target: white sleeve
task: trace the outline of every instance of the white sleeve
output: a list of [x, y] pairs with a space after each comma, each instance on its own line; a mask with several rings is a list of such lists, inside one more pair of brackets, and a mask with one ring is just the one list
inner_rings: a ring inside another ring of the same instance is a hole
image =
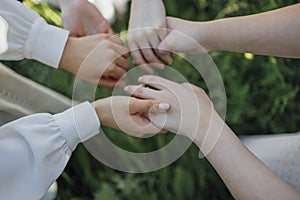
[[74, 107], [62, 113], [54, 115], [48, 114], [36, 114], [25, 117], [0, 127], [0, 178], [1, 182], [0, 187], [0, 193], [1, 199], [40, 199], [46, 192], [50, 186], [60, 175], [64, 169], [71, 155], [72, 151], [76, 148], [77, 144], [86, 140], [96, 135], [99, 131], [100, 124], [95, 111], [90, 103], [86, 102]]
[[8, 35], [8, 49], [5, 53], [0, 55], [0, 60], [20, 60], [25, 58], [30, 59], [34, 59], [44, 63], [50, 66], [57, 68], [59, 64], [68, 38], [69, 32], [60, 28], [47, 24], [38, 14], [26, 7], [26, 6], [15, 0], [0, 0], [0, 16], [4, 18], [7, 22], [9, 26]]

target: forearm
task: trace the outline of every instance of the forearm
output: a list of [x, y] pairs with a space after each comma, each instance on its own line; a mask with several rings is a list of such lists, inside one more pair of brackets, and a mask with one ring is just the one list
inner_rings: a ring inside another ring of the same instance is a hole
[[300, 58], [300, 42], [299, 38], [300, 32], [300, 23], [299, 19], [300, 15], [300, 4], [295, 5], [276, 10], [254, 15], [222, 19], [209, 22], [206, 26], [209, 34], [207, 37], [209, 44], [209, 50], [221, 50], [239, 52], [251, 52], [257, 54], [278, 56]]
[[[299, 199], [299, 195], [295, 190], [276, 175], [251, 153], [241, 142], [225, 123], [220, 119], [218, 122], [214, 122], [214, 126], [220, 127], [224, 126], [220, 135], [212, 150], [208, 153], [207, 158], [217, 171], [225, 183], [235, 199]], [[207, 134], [216, 135], [216, 133], [209, 133]], [[217, 130], [221, 130], [221, 128], [217, 128]], [[197, 145], [200, 147], [199, 142]]]

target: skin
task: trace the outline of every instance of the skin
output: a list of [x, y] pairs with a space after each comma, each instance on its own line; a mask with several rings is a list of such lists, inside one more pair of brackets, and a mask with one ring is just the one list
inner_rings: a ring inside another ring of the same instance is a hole
[[70, 31], [70, 36], [75, 37], [79, 37], [97, 34], [104, 33], [114, 35], [113, 31], [110, 25], [106, 19], [102, 15], [96, 7], [96, 6], [86, 0], [59, 0], [58, 2], [62, 12], [61, 16], [64, 28]]
[[[253, 15], [223, 19], [205, 22], [194, 22], [168, 17], [167, 22], [168, 28], [173, 30], [161, 43], [159, 47], [161, 49], [170, 51], [194, 53], [200, 53], [213, 50], [220, 50], [238, 52], [250, 52], [255, 54], [294, 58], [300, 58], [300, 40], [299, 42], [300, 26], [299, 18], [300, 16], [300, 4], [296, 4], [294, 5], [271, 11]], [[196, 43], [191, 41], [191, 39], [201, 44], [203, 48], [200, 48]], [[187, 40], [187, 36], [191, 38]]]
[[138, 65], [144, 65], [140, 66], [143, 70], [151, 74], [153, 70], [150, 66], [145, 64], [151, 63], [155, 67], [159, 69], [164, 69], [164, 63], [171, 64], [172, 60], [170, 53], [163, 52], [161, 53], [157, 50], [160, 43], [167, 35], [167, 30], [162, 28], [166, 28], [166, 15], [165, 8], [161, 0], [134, 0], [132, 1], [130, 18], [128, 30], [128, 43], [134, 63]]
[[[300, 199], [300, 194], [275, 174], [249, 151], [232, 131], [225, 123], [214, 109], [213, 105], [206, 94], [202, 89], [188, 83], [180, 84], [155, 76], [144, 76], [139, 79], [141, 84], [148, 85], [155, 89], [138, 86], [129, 86], [125, 88], [127, 92], [139, 98], [155, 100], [162, 100], [169, 103], [171, 107], [167, 114], [167, 121], [163, 124], [159, 122], [162, 118], [162, 113], [156, 113], [150, 116], [151, 122], [158, 127], [166, 129], [188, 137], [194, 142], [216, 170], [225, 183], [235, 199], [273, 199], [277, 200], [286, 199]], [[189, 99], [189, 101], [184, 100], [179, 103], [174, 100], [174, 94], [180, 101], [180, 98]], [[183, 123], [182, 127], [178, 127], [179, 122]], [[194, 114], [199, 112], [199, 116]]]
[[109, 127], [123, 131], [129, 134], [137, 137], [141, 137], [146, 134], [166, 133], [166, 131], [158, 128], [154, 125], [145, 117], [149, 112], [153, 113], [158, 112], [164, 112], [168, 110], [168, 108], [160, 109], [159, 104], [163, 101], [151, 100], [143, 100], [129, 97], [121, 96], [115, 96], [95, 101], [93, 104], [99, 118], [101, 125]]
[[67, 42], [60, 64], [60, 67], [64, 69], [93, 84], [94, 84], [106, 87], [123, 86], [123, 83], [118, 80], [126, 74], [126, 70], [129, 65], [126, 59], [129, 55], [129, 51], [124, 45], [120, 38], [106, 34], [99, 34], [97, 35], [89, 36], [78, 38], [74, 38], [70, 37]]

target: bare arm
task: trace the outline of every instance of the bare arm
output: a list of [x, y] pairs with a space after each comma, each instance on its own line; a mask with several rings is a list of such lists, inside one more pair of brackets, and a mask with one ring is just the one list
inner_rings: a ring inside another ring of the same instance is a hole
[[149, 98], [156, 100], [162, 99], [170, 104], [170, 109], [167, 113], [167, 121], [162, 114], [157, 113], [151, 116], [151, 121], [158, 127], [189, 137], [199, 148], [216, 170], [221, 177], [232, 194], [237, 199], [250, 200], [254, 199], [259, 200], [270, 199], [274, 200], [291, 199], [300, 199], [299, 193], [275, 174], [258, 159], [247, 149], [219, 116], [215, 110], [205, 91], [193, 85], [184, 83], [180, 84], [155, 76], [144, 76], [139, 79], [140, 83], [153, 87], [155, 90], [144, 87], [136, 86], [128, 86], [125, 90], [129, 93], [140, 98], [145, 99]]
[[229, 18], [205, 22], [194, 22], [173, 18], [168, 18], [167, 23], [168, 27], [173, 30], [163, 42], [158, 46], [162, 49], [180, 52], [203, 52], [203, 49], [191, 44], [191, 41], [182, 35], [188, 36], [203, 46], [207, 51], [214, 50], [220, 50], [238, 52], [251, 52], [256, 54], [278, 56], [283, 57], [300, 58], [300, 42], [299, 38], [300, 34], [300, 4], [294, 5], [271, 11], [253, 15]]
[[[223, 180], [235, 199], [279, 199], [300, 199], [299, 193], [274, 173], [251, 153], [241, 142], [226, 124], [216, 144], [210, 153], [206, 157], [216, 170]], [[222, 126], [223, 123], [220, 119], [220, 122], [212, 122], [217, 126]]]
[[276, 10], [254, 15], [224, 19], [213, 21], [211, 24], [212, 29], [210, 39], [212, 49], [239, 52], [252, 52], [256, 54], [269, 55], [288, 57], [294, 57], [299, 58], [300, 56], [300, 12], [300, 4], [290, 6]]

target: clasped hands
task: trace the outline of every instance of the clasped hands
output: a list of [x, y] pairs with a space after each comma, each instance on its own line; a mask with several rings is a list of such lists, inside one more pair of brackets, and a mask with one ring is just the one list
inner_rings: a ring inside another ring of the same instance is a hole
[[[165, 64], [172, 64], [171, 52], [179, 51], [184, 52], [202, 52], [194, 45], [181, 41], [177, 31], [182, 32], [189, 30], [186, 23], [182, 20], [166, 17], [165, 9], [161, 0], [152, 0], [151, 2], [144, 0], [132, 1], [131, 13], [129, 25], [128, 38], [129, 51], [121, 39], [112, 35], [112, 29], [99, 12], [85, 0], [75, 0], [62, 14], [64, 27], [70, 30], [72, 36], [85, 36], [83, 37], [70, 37], [64, 51], [60, 66], [91, 83], [107, 87], [121, 86], [129, 94], [134, 97], [116, 96], [98, 100], [93, 103], [102, 125], [118, 129], [130, 134], [140, 137], [146, 134], [164, 133], [168, 130], [189, 137], [192, 141], [198, 133], [207, 131], [210, 121], [210, 115], [215, 112], [210, 100], [202, 89], [188, 83], [180, 84], [156, 76], [148, 75], [139, 78], [140, 86], [127, 86], [119, 79], [124, 76], [129, 65], [127, 59], [131, 53], [134, 64], [139, 65], [146, 73], [153, 74], [153, 68], [163, 69]], [[75, 14], [74, 9], [84, 9], [86, 14], [72, 20], [70, 17]], [[81, 6], [76, 6], [76, 1], [81, 3]], [[204, 134], [200, 134], [199, 138], [203, 138]], [[150, 86], [154, 89], [147, 88], [143, 86]], [[65, 3], [60, 6], [68, 7]], [[186, 31], [184, 34], [189, 35]]]

